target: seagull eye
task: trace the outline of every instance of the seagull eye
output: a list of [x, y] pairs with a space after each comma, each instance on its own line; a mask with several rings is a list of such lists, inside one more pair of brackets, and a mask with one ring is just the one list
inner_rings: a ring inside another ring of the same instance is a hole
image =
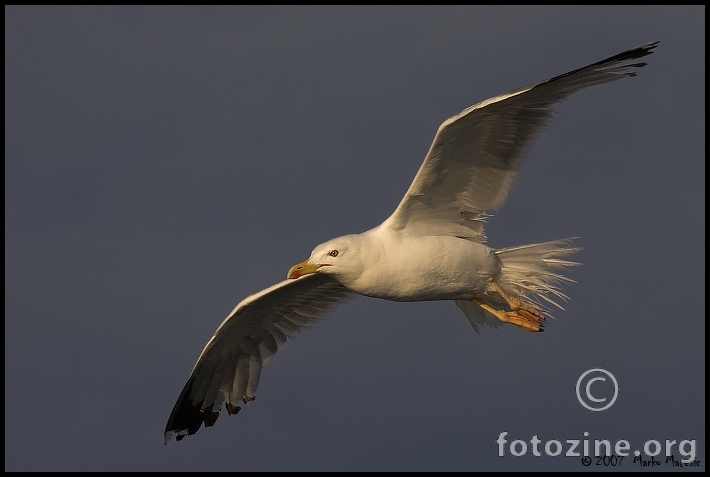
[[332, 250], [327, 254], [332, 257], [337, 257], [339, 255], [339, 251], [337, 250]]

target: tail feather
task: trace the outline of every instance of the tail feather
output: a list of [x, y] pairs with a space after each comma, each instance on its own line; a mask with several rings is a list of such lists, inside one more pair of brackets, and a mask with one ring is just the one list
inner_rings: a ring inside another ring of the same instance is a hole
[[569, 297], [561, 291], [561, 286], [566, 283], [575, 283], [575, 281], [561, 274], [560, 270], [569, 267], [582, 265], [567, 258], [580, 250], [572, 242], [577, 238], [571, 238], [542, 243], [525, 245], [496, 250], [496, 254], [502, 262], [500, 283], [505, 289], [530, 305], [540, 307], [549, 312], [548, 304], [564, 310], [560, 302], [568, 301]]
[[[501, 261], [501, 276], [496, 279], [504, 290], [526, 304], [543, 312], [551, 318], [549, 305], [565, 310], [559, 302], [569, 301], [569, 297], [561, 291], [562, 284], [575, 283], [575, 281], [563, 275], [559, 270], [582, 264], [567, 259], [581, 249], [573, 245], [574, 238], [548, 242], [507, 248], [494, 251]], [[473, 301], [457, 300], [456, 305], [461, 309], [476, 332], [480, 332], [484, 324], [495, 328], [502, 323], [499, 319], [486, 311]], [[503, 309], [509, 306], [499, 294], [493, 293], [482, 299], [495, 309]]]

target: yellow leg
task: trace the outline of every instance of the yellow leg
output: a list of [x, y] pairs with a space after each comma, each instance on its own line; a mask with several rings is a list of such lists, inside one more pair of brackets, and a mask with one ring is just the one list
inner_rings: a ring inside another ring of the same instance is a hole
[[504, 298], [511, 308], [513, 310], [522, 310], [533, 315], [539, 321], [544, 320], [544, 316], [542, 312], [522, 302], [517, 298], [511, 295], [504, 290], [501, 285], [491, 278], [490, 282], [499, 294]]
[[523, 303], [517, 298], [507, 293], [493, 278], [489, 281], [496, 290], [506, 301], [512, 310], [510, 311], [499, 310], [492, 307], [481, 300], [475, 298], [473, 301], [490, 313], [497, 317], [500, 321], [513, 324], [529, 332], [536, 332], [543, 331], [544, 315], [538, 310], [528, 305]]

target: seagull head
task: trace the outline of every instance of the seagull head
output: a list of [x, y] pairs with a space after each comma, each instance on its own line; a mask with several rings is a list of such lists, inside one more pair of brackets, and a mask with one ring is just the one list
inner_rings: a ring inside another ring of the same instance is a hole
[[293, 266], [288, 271], [287, 278], [294, 279], [313, 273], [324, 273], [336, 275], [341, 275], [354, 272], [361, 268], [360, 254], [362, 241], [358, 235], [346, 235], [346, 236], [335, 238], [317, 246], [312, 252], [308, 259]]

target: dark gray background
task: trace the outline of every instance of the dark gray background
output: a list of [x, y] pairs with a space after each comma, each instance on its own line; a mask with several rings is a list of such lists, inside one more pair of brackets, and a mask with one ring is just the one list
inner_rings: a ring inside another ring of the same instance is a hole
[[[698, 7], [134, 8], [5, 8], [5, 470], [583, 470], [579, 457], [498, 457], [497, 436], [507, 430], [509, 439], [590, 439], [629, 440], [636, 450], [648, 439], [696, 439], [701, 471], [705, 469], [705, 7]], [[265, 368], [256, 401], [236, 417], [221, 416], [215, 426], [181, 442], [162, 446], [167, 417], [200, 351], [224, 317], [242, 298], [284, 278], [288, 268], [326, 239], [374, 227], [391, 213], [413, 178], [441, 121], [471, 104], [654, 40], [663, 41], [638, 77], [583, 91], [561, 106], [558, 118], [533, 149], [502, 211], [488, 222], [489, 245], [500, 247], [579, 235], [583, 266], [570, 272], [578, 284], [565, 288], [572, 300], [542, 334], [531, 335], [509, 325], [477, 335], [452, 303], [396, 303], [358, 297], [289, 344]], [[621, 386], [617, 403], [604, 413], [591, 413], [577, 402], [574, 385], [581, 372], [599, 366], [613, 372]], [[635, 469], [628, 457], [621, 469]]]

